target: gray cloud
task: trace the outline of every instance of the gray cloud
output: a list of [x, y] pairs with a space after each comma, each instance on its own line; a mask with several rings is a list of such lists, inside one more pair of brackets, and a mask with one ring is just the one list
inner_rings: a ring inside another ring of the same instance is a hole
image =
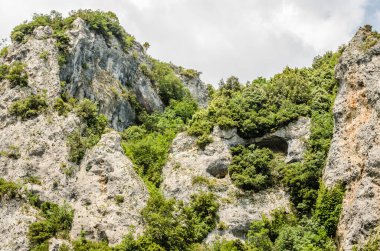
[[251, 80], [259, 76], [268, 77], [280, 71], [286, 66], [299, 67], [310, 65], [313, 57], [328, 50], [335, 50], [342, 44], [347, 42], [358, 27], [366, 22], [371, 22], [377, 28], [380, 24], [380, 4], [375, 0], [321, 0], [317, 1], [309, 0], [187, 0], [110, 0], [106, 1], [96, 0], [67, 1], [44, 0], [14, 0], [0, 2], [0, 37], [7, 37], [13, 26], [30, 17], [33, 13], [48, 12], [53, 9], [65, 13], [73, 9], [85, 8], [109, 10], [117, 13], [124, 27], [141, 42], [147, 41], [152, 45], [148, 53], [157, 58], [202, 71], [204, 80], [214, 84], [220, 79], [233, 75], [238, 76], [242, 81]]

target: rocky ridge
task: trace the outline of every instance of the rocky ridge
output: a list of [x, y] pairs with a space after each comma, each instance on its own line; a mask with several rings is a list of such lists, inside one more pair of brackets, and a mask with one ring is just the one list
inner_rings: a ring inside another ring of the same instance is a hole
[[379, 116], [380, 101], [379, 97], [380, 61], [380, 44], [370, 45], [372, 32], [370, 25], [360, 29], [345, 49], [339, 63], [336, 68], [336, 76], [340, 84], [334, 107], [335, 126], [333, 139], [330, 149], [327, 165], [324, 171], [323, 179], [326, 184], [331, 187], [340, 183], [345, 184], [346, 190], [342, 212], [338, 226], [337, 235], [340, 250], [351, 251], [354, 245], [362, 245], [375, 227], [379, 225], [380, 219], [380, 190], [379, 183], [380, 179], [379, 168], [380, 159]]

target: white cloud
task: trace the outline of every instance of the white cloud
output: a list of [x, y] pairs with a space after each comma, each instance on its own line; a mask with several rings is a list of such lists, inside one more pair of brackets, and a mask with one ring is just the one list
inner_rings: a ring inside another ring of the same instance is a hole
[[97, 0], [68, 0], [64, 1], [52, 0], [13, 0], [0, 2], [0, 24], [3, 29], [0, 32], [0, 37], [6, 36], [14, 25], [31, 16], [33, 12], [47, 12], [52, 9], [66, 13], [72, 9], [86, 8], [108, 10], [116, 12], [128, 32], [135, 35], [140, 42], [149, 41], [151, 45], [150, 52], [153, 56], [166, 61], [172, 61], [177, 64], [197, 69], [203, 72], [203, 77], [207, 82], [216, 83], [219, 79], [233, 74], [240, 77], [242, 81], [251, 80], [259, 75], [270, 76], [282, 70], [286, 65], [299, 67], [309, 65], [313, 57], [327, 50], [335, 50], [340, 45], [348, 41], [359, 25], [364, 24], [366, 7], [371, 3], [371, 9], [375, 5], [369, 0], [321, 0], [317, 1], [309, 0], [162, 0], [109, 0], [105, 1]]

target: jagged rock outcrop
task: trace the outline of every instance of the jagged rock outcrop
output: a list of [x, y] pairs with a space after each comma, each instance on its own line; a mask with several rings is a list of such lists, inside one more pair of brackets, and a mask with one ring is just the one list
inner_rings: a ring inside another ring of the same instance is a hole
[[371, 28], [367, 26], [360, 29], [345, 49], [339, 63], [336, 68], [336, 76], [340, 84], [334, 108], [335, 129], [326, 167], [324, 171], [323, 180], [330, 187], [342, 182], [347, 187], [343, 204], [343, 208], [338, 227], [337, 236], [340, 250], [348, 251], [353, 249], [353, 245], [362, 245], [366, 238], [374, 228], [380, 224], [380, 128], [379, 124], [380, 98], [380, 43], [374, 43]]
[[150, 79], [139, 70], [139, 64], [144, 63], [148, 63], [148, 59], [144, 52], [143, 47], [136, 41], [126, 54], [119, 42], [113, 35], [107, 40], [102, 35], [90, 31], [86, 24], [82, 19], [78, 18], [73, 22], [73, 29], [69, 30], [70, 42], [70, 51], [66, 62], [60, 71], [61, 79], [67, 83], [67, 88], [71, 95], [78, 98], [87, 98], [97, 101], [100, 106], [100, 112], [104, 113], [110, 120], [113, 127], [118, 130], [123, 130], [135, 121], [136, 115], [130, 100], [123, 94], [132, 91], [136, 95], [138, 100], [148, 111], [163, 110], [163, 105]]
[[[29, 92], [33, 93], [44, 90], [49, 98], [56, 97], [61, 93], [66, 92], [78, 99], [87, 98], [97, 103], [101, 112], [107, 116], [112, 127], [117, 130], [121, 131], [136, 122], [136, 116], [134, 96], [136, 96], [138, 103], [149, 112], [163, 110], [164, 106], [158, 94], [157, 88], [150, 78], [138, 67], [142, 64], [151, 65], [151, 59], [146, 54], [142, 45], [134, 41], [128, 51], [124, 50], [117, 38], [111, 36], [107, 39], [102, 35], [90, 30], [85, 22], [78, 17], [72, 24], [72, 28], [67, 31], [70, 41], [66, 62], [59, 65], [59, 54], [53, 34], [53, 30], [49, 26], [36, 28], [33, 33], [25, 43], [14, 43], [8, 49], [8, 53], [4, 60], [0, 58], [0, 62], [8, 63], [18, 60], [26, 63], [29, 77]], [[201, 107], [206, 106], [208, 101], [208, 93], [206, 85], [201, 81], [198, 74], [192, 77], [180, 75], [179, 67], [172, 65], [177, 75]], [[46, 58], [40, 56], [46, 53]], [[17, 95], [11, 99], [17, 99]]]
[[[219, 215], [222, 227], [213, 231], [208, 237], [206, 242], [210, 242], [221, 237], [228, 239], [244, 239], [250, 224], [253, 220], [261, 219], [262, 214], [268, 214], [274, 209], [283, 207], [289, 209], [290, 204], [288, 196], [281, 188], [272, 188], [258, 193], [250, 192], [244, 192], [235, 186], [228, 175], [228, 166], [231, 160], [230, 147], [241, 144], [245, 145], [253, 143], [258, 143], [262, 142], [266, 139], [272, 139], [274, 136], [280, 138], [293, 151], [285, 152], [287, 160], [300, 161], [305, 148], [304, 142], [308, 137], [310, 130], [310, 119], [306, 118], [301, 118], [297, 122], [293, 123], [282, 129], [258, 139], [245, 140], [238, 136], [235, 129], [224, 131], [215, 126], [212, 134], [213, 142], [206, 147], [204, 151], [199, 149], [196, 145], [196, 138], [189, 136], [185, 133], [181, 133], [174, 139], [167, 165], [163, 168], [163, 182], [161, 187], [165, 196], [171, 197], [182, 200], [188, 201], [191, 195], [200, 191], [211, 191], [218, 196], [218, 200], [220, 204]], [[273, 148], [278, 147], [277, 142], [267, 140], [265, 146]]]
[[99, 240], [105, 240], [112, 244], [120, 242], [126, 233], [132, 232], [136, 235], [141, 233], [143, 225], [140, 213], [145, 206], [149, 196], [149, 194], [143, 182], [133, 168], [132, 162], [125, 156], [120, 144], [120, 136], [115, 132], [111, 132], [104, 135], [97, 145], [87, 153], [76, 176], [74, 188], [74, 198], [73, 207], [75, 211], [74, 221], [71, 233], [75, 237], [79, 236], [83, 229], [89, 238]]

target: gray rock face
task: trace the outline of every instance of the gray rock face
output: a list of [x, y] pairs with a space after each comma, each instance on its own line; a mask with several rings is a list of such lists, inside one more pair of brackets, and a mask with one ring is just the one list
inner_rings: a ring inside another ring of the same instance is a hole
[[306, 149], [306, 142], [310, 135], [310, 130], [311, 122], [310, 118], [302, 117], [296, 121], [272, 133], [265, 135], [262, 137], [253, 139], [248, 142], [267, 147], [273, 150], [282, 152], [286, 154], [286, 162], [289, 163], [295, 162], [299, 162], [303, 160], [303, 154]]
[[380, 224], [380, 168], [380, 133], [379, 119], [380, 103], [380, 44], [378, 43], [371, 48], [366, 47], [366, 39], [371, 33], [370, 27], [366, 27], [359, 30], [344, 51], [336, 70], [336, 76], [340, 84], [334, 107], [334, 115], [335, 123], [334, 134], [328, 158], [328, 162], [323, 175], [324, 182], [331, 187], [340, 182], [346, 185], [346, 192], [343, 204], [343, 208], [337, 232], [337, 237], [340, 250], [352, 250], [354, 244], [362, 245], [371, 230]]
[[200, 107], [204, 108], [208, 105], [209, 97], [207, 86], [203, 83], [199, 77], [199, 75], [194, 77], [190, 77], [184, 76], [179, 75], [179, 76], [184, 84], [189, 90], [191, 94], [195, 99]]
[[73, 22], [73, 28], [69, 32], [71, 40], [71, 45], [70, 56], [61, 71], [61, 79], [66, 81], [68, 90], [74, 97], [81, 98], [88, 98], [97, 102], [100, 106], [100, 111], [106, 115], [110, 120], [113, 127], [118, 130], [123, 130], [135, 121], [135, 113], [127, 94], [130, 92], [135, 93], [140, 104], [144, 106], [148, 111], [163, 110], [163, 105], [149, 78], [144, 75], [139, 69], [139, 63], [147, 63], [147, 58], [141, 45], [135, 42], [132, 48], [126, 54], [116, 38], [112, 36], [107, 42], [102, 35], [92, 32], [88, 29], [86, 24], [82, 19], [78, 18]]
[[[162, 111], [164, 106], [158, 95], [156, 88], [149, 78], [143, 74], [139, 67], [140, 64], [151, 65], [150, 61], [143, 48], [139, 43], [134, 42], [132, 48], [128, 49], [127, 54], [123, 49], [115, 37], [111, 36], [107, 41], [103, 36], [90, 31], [85, 22], [79, 18], [73, 22], [73, 28], [69, 32], [71, 47], [67, 61], [60, 71], [60, 76], [67, 84], [66, 88], [72, 96], [79, 98], [88, 98], [98, 103], [100, 107], [100, 111], [109, 118], [113, 128], [121, 131], [136, 121], [136, 114], [129, 94], [134, 92], [140, 105], [145, 108], [150, 112], [155, 111]], [[198, 77], [190, 78], [180, 76], [184, 84], [201, 106], [207, 105], [208, 96], [206, 86]]]
[[[50, 117], [40, 116], [35, 119], [12, 124], [0, 130], [0, 151], [6, 152], [13, 148], [17, 149], [18, 159], [5, 156], [0, 157], [0, 176], [8, 180], [21, 182], [28, 177], [33, 177], [41, 183], [35, 184], [27, 184], [28, 189], [38, 194], [42, 200], [61, 204], [67, 202], [75, 211], [75, 216], [71, 234], [74, 239], [80, 235], [81, 230], [85, 231], [87, 237], [96, 240], [102, 240], [106, 239], [112, 244], [120, 242], [125, 234], [129, 232], [132, 226], [135, 226], [134, 233], [139, 234], [143, 227], [140, 215], [140, 211], [145, 205], [148, 198], [148, 193], [142, 181], [134, 171], [132, 164], [124, 154], [120, 146], [120, 136], [114, 131], [103, 135], [102, 139], [94, 148], [87, 152], [80, 166], [67, 162], [68, 150], [66, 143], [67, 135], [75, 128], [78, 121], [76, 117], [71, 115], [66, 118], [54, 115]], [[7, 211], [0, 211], [1, 218], [8, 217], [26, 228], [31, 221], [24, 222], [23, 218], [11, 217]], [[24, 232], [11, 231], [0, 237], [5, 239], [20, 238]], [[38, 151], [39, 155], [33, 154], [35, 149], [40, 149], [42, 145], [45, 152]], [[125, 202], [117, 203], [117, 196], [122, 197]], [[26, 250], [27, 242], [23, 241], [21, 250]]]
[[[145, 207], [149, 194], [143, 182], [133, 169], [133, 165], [129, 159], [125, 157], [120, 145], [120, 137], [115, 131], [102, 136], [101, 141], [92, 149], [87, 153], [76, 176], [75, 187], [75, 202], [73, 202], [75, 213], [74, 223], [71, 233], [75, 237], [79, 236], [81, 231], [84, 230], [89, 238], [97, 240], [107, 240], [111, 244], [115, 244], [121, 241], [126, 233], [132, 232], [136, 235], [141, 233], [143, 223], [141, 218], [140, 211]], [[116, 201], [119, 196], [120, 201]]]
[[221, 224], [225, 226], [221, 229], [214, 230], [208, 237], [206, 242], [210, 242], [219, 238], [234, 239], [238, 238], [245, 239], [245, 235], [252, 220], [261, 218], [262, 213], [268, 214], [274, 209], [282, 207], [289, 208], [289, 202], [288, 197], [285, 192], [278, 188], [270, 189], [257, 193], [243, 192], [234, 186], [230, 178], [226, 172], [231, 159], [229, 148], [233, 145], [243, 144], [244, 140], [237, 136], [236, 130], [225, 131], [215, 128], [212, 135], [214, 142], [208, 145], [204, 151], [198, 149], [195, 143], [196, 138], [189, 136], [184, 133], [179, 134], [174, 141], [172, 147], [168, 163], [163, 170], [163, 182], [161, 187], [165, 196], [188, 201], [192, 194], [202, 191], [212, 191], [218, 198], [220, 204], [219, 215]]
[[0, 202], [0, 250], [9, 251], [14, 250], [25, 251], [29, 250], [28, 245], [27, 234], [29, 225], [37, 220], [37, 213], [35, 209], [28, 204], [21, 201], [12, 199], [12, 200]]

